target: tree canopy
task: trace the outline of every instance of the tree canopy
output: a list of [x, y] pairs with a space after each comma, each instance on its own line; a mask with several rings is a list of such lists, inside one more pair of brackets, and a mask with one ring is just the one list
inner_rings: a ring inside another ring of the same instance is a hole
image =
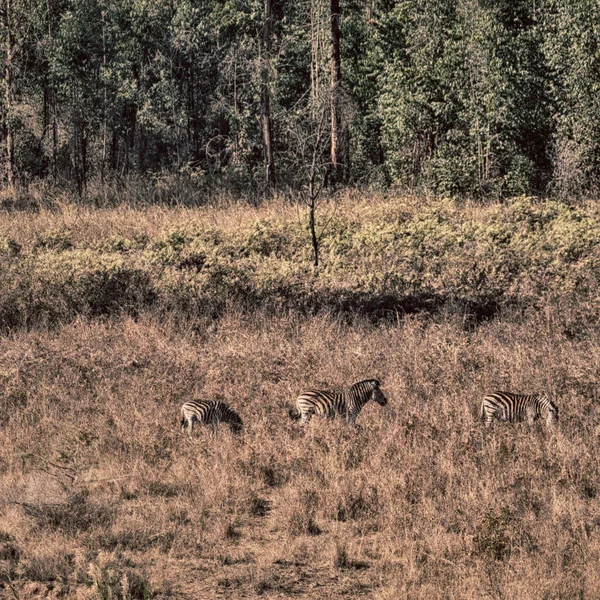
[[[600, 5], [594, 0], [323, 0], [81, 0], [2, 0], [0, 53], [4, 87], [0, 102], [2, 176], [6, 185], [46, 179], [84, 191], [90, 181], [121, 178], [131, 174], [192, 173], [244, 189], [277, 186], [294, 190], [306, 184], [302, 162], [315, 157], [314, 135], [325, 109], [331, 113], [331, 132], [319, 138], [318, 158], [326, 173], [332, 163], [343, 162], [343, 177], [334, 181], [381, 187], [392, 185], [425, 188], [445, 195], [502, 196], [529, 193], [589, 194], [597, 191], [600, 172]], [[332, 21], [340, 24], [337, 72], [333, 62]]]

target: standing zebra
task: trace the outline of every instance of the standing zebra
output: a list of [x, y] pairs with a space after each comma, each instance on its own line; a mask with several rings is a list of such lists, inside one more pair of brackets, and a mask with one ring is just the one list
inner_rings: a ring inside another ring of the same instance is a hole
[[376, 401], [379, 405], [383, 406], [387, 405], [387, 400], [381, 390], [379, 381], [374, 378], [354, 383], [348, 390], [337, 392], [313, 390], [309, 390], [300, 394], [296, 401], [297, 410], [291, 409], [289, 413], [291, 418], [300, 420], [302, 424], [309, 422], [313, 414], [325, 415], [332, 418], [337, 414], [344, 416], [349, 423], [354, 423], [363, 406], [370, 400]]
[[216, 400], [192, 400], [183, 404], [181, 408], [181, 430], [187, 429], [189, 434], [193, 432], [195, 421], [205, 425], [212, 425], [213, 432], [217, 431], [219, 422], [228, 424], [232, 432], [238, 434], [242, 428], [242, 421], [238, 414], [224, 403]]
[[486, 427], [490, 427], [494, 418], [504, 421], [514, 422], [525, 421], [532, 425], [536, 419], [543, 417], [548, 425], [555, 425], [558, 420], [558, 408], [545, 394], [527, 395], [522, 395], [504, 392], [495, 392], [484, 397], [480, 413], [480, 420], [485, 420]]

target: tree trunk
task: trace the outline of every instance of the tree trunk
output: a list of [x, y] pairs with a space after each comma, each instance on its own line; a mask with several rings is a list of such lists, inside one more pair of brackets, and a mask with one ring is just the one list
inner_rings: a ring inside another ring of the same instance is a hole
[[107, 76], [107, 63], [106, 40], [106, 16], [104, 11], [102, 11], [102, 74], [103, 96], [103, 123], [102, 146], [101, 169], [101, 182], [105, 183], [105, 173], [107, 161], [107, 147], [108, 125], [108, 117]]
[[341, 40], [340, 23], [340, 0], [331, 0], [331, 162], [334, 178], [338, 179], [338, 171], [341, 162], [340, 158], [341, 154], [340, 133], [340, 113], [341, 71], [340, 38]]
[[6, 141], [6, 175], [7, 183], [10, 189], [14, 189], [15, 179], [14, 136], [12, 118], [12, 99], [13, 91], [12, 86], [14, 41], [13, 37], [12, 22], [12, 0], [6, 0], [5, 9], [5, 26], [6, 30], [5, 53], [5, 119]]
[[52, 169], [53, 181], [56, 185], [58, 175], [57, 168], [57, 160], [58, 138], [57, 113], [57, 108], [56, 93], [54, 87], [52, 89]]
[[273, 183], [275, 172], [274, 165], [272, 136], [272, 127], [270, 111], [269, 76], [269, 70], [271, 49], [272, 9], [273, 0], [264, 0], [265, 12], [265, 19], [263, 29], [263, 55], [261, 63], [261, 125], [264, 151], [265, 173], [265, 182], [269, 188]]
[[310, 200], [309, 209], [309, 222], [311, 237], [311, 241], [313, 249], [313, 265], [318, 268], [319, 265], [319, 250], [318, 239], [316, 233], [315, 215], [316, 203], [316, 199], [313, 195]]
[[72, 158], [73, 176], [75, 180], [79, 197], [82, 196], [83, 191], [81, 175], [81, 169], [80, 162], [81, 156], [79, 142], [80, 144], [80, 123], [78, 111], [78, 97], [76, 84], [73, 84], [72, 95], [72, 137], [71, 141], [72, 151]]
[[[57, 156], [58, 138], [57, 115], [57, 106], [55, 86], [53, 77], [48, 82], [48, 109], [51, 113], [52, 160], [52, 173], [53, 183], [56, 184], [57, 180]], [[47, 17], [48, 27], [48, 35], [50, 43], [50, 47], [52, 48], [54, 44], [52, 26], [52, 18], [53, 12], [50, 0], [46, 0]]]

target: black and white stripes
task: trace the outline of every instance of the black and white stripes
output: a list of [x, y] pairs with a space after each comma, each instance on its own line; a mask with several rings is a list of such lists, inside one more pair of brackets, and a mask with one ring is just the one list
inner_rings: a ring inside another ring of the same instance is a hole
[[[332, 418], [340, 414], [348, 423], [354, 423], [362, 408], [370, 399], [385, 407], [387, 400], [381, 389], [379, 381], [375, 379], [368, 379], [356, 383], [346, 390], [342, 391], [308, 390], [301, 393], [296, 400], [296, 408], [288, 412], [293, 419], [299, 419], [302, 424], [308, 423], [314, 415], [321, 415]], [[489, 429], [494, 419], [511, 422], [527, 421], [531, 425], [538, 419], [544, 419], [547, 425], [556, 425], [559, 417], [557, 407], [546, 394], [523, 395], [506, 392], [494, 392], [483, 397], [479, 417]], [[213, 431], [217, 431], [219, 423], [227, 424], [235, 434], [242, 430], [242, 421], [238, 413], [219, 400], [194, 400], [184, 403], [181, 409], [181, 428], [191, 434], [196, 423], [212, 426]]]
[[347, 390], [338, 392], [315, 390], [309, 390], [300, 394], [296, 401], [297, 410], [290, 410], [290, 416], [295, 419], [300, 419], [301, 423], [307, 423], [311, 418], [313, 414], [324, 415], [332, 418], [337, 414], [343, 416], [348, 422], [353, 423], [363, 407], [369, 400], [373, 400], [382, 406], [387, 405], [387, 400], [381, 390], [379, 381], [375, 379], [368, 379], [354, 384]]
[[182, 430], [187, 428], [188, 433], [192, 433], [196, 422], [206, 425], [211, 425], [213, 430], [216, 431], [219, 423], [223, 423], [228, 424], [232, 432], [239, 433], [242, 427], [242, 421], [238, 414], [224, 403], [216, 400], [192, 400], [183, 404], [181, 408], [181, 426]]
[[530, 425], [538, 418], [543, 418], [549, 426], [558, 422], [558, 407], [545, 395], [522, 395], [504, 392], [495, 392], [485, 396], [481, 405], [480, 420], [485, 420], [486, 427], [490, 427], [494, 418], [504, 421], [515, 422], [527, 420]]

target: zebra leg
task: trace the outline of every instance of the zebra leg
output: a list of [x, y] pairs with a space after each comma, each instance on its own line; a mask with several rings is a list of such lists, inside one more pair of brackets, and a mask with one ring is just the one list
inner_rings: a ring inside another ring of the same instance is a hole
[[485, 414], [485, 426], [487, 429], [491, 428], [492, 423], [494, 416], [495, 413], [486, 411]]
[[186, 430], [189, 436], [190, 435], [191, 436], [194, 426], [194, 418], [192, 417], [187, 417], [184, 424], [182, 424], [182, 430]]
[[308, 412], [304, 412], [301, 414], [300, 423], [301, 425], [305, 425], [308, 424], [312, 416], [312, 412], [310, 411], [306, 411]]

